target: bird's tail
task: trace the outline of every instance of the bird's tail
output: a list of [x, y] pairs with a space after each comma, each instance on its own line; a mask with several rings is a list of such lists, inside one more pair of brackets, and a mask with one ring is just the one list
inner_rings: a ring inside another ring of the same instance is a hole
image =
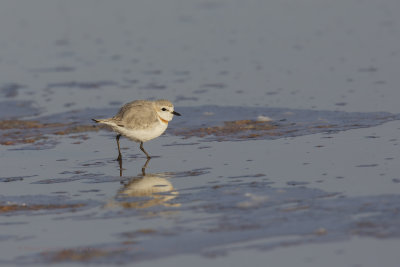
[[99, 123], [107, 123], [108, 121], [108, 119], [92, 119], [94, 122]]
[[110, 126], [114, 126], [116, 125], [114, 121], [113, 122], [112, 118], [107, 118], [109, 119], [92, 119], [94, 122], [99, 123], [105, 124]]

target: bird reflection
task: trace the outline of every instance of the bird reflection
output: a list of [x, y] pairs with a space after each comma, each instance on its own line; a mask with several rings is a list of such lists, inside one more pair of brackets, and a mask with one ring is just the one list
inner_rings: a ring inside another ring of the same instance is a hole
[[[177, 197], [179, 193], [174, 188], [171, 182], [166, 179], [166, 174], [160, 173], [146, 174], [146, 169], [150, 159], [149, 158], [143, 166], [141, 175], [133, 177], [126, 181], [120, 182], [124, 185], [119, 189], [115, 198], [116, 201], [113, 201], [112, 206], [120, 206], [124, 208], [132, 208], [139, 209], [148, 208], [154, 206], [179, 207], [181, 204], [173, 203], [168, 203]], [[122, 177], [122, 162], [120, 162], [120, 174]]]
[[163, 174], [147, 174], [144, 176], [133, 177], [118, 191], [116, 199], [118, 200], [119, 205], [125, 208], [136, 208], [138, 209], [161, 205], [167, 207], [179, 207], [181, 204], [173, 203], [167, 203], [176, 198], [179, 194], [174, 188], [170, 181], [163, 177]]

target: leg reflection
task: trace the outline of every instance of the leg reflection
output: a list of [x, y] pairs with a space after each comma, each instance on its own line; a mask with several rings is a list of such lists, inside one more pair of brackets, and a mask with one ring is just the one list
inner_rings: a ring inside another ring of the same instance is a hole
[[[142, 167], [142, 176], [144, 177], [146, 174], [146, 169], [151, 158], [148, 158], [145, 163]], [[124, 176], [123, 175], [122, 159], [118, 159], [119, 166], [120, 170], [120, 177]]]

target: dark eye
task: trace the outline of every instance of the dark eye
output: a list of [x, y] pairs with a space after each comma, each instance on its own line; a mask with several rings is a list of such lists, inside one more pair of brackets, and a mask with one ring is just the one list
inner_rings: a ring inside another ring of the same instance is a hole
[[165, 108], [160, 109], [163, 111], [164, 111], [168, 110]]

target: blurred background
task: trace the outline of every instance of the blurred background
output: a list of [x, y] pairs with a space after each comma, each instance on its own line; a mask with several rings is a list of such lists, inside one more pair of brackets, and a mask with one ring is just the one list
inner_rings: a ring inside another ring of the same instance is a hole
[[25, 88], [18, 97], [33, 100], [48, 112], [60, 112], [69, 108], [102, 107], [139, 98], [167, 98], [183, 106], [208, 104], [279, 107], [356, 111], [381, 111], [398, 112], [400, 53], [399, 15], [400, 3], [395, 0], [340, 0], [336, 1], [306, 0], [297, 1], [285, 0], [215, 1], [193, 0], [136, 1], [120, 0], [115, 1], [93, 0], [54, 1], [50, 0], [20, 1], [5, 0], [0, 3], [0, 84], [17, 83]]

